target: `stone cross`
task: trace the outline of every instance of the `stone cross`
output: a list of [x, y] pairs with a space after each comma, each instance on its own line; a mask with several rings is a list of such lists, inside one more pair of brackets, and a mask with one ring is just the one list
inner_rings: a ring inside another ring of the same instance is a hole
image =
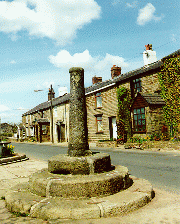
[[85, 99], [84, 78], [84, 69], [79, 67], [73, 67], [69, 69], [70, 77], [70, 98], [69, 119], [69, 136], [68, 151], [68, 155], [74, 157], [88, 156], [92, 154], [92, 153], [89, 149], [88, 140], [87, 119], [86, 101]]

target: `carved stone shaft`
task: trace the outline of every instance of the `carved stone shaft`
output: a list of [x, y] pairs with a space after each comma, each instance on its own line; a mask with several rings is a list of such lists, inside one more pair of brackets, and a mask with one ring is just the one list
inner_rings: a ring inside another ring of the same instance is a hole
[[70, 98], [69, 119], [69, 134], [68, 155], [71, 156], [76, 156], [74, 157], [86, 156], [90, 155], [93, 153], [89, 150], [88, 141], [87, 120], [86, 102], [85, 99], [84, 78], [84, 69], [79, 67], [74, 67], [69, 70], [70, 76]]

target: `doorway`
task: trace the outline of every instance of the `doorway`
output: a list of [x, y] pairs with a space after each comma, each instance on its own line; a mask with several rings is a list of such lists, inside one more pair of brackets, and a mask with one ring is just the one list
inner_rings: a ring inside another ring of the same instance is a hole
[[58, 142], [64, 142], [65, 140], [65, 124], [59, 124], [61, 125], [57, 125], [57, 132]]
[[109, 127], [110, 139], [114, 140], [115, 139], [116, 141], [117, 137], [117, 128], [116, 121], [116, 117], [110, 117], [109, 120]]

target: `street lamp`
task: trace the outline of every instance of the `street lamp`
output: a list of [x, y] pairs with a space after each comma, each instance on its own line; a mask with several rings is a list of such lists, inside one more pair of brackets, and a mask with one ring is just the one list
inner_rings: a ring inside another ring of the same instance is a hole
[[53, 116], [52, 103], [52, 93], [53, 89], [52, 88], [52, 83], [51, 85], [51, 95], [50, 99], [51, 105], [50, 110], [51, 124], [51, 139], [52, 143], [54, 143], [53, 132]]

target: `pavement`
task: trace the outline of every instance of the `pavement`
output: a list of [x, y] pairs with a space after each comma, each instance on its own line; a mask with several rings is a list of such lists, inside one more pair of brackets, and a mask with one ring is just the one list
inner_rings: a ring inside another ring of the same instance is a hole
[[33, 159], [30, 159], [25, 161], [0, 166], [0, 203], [0, 223], [4, 224], [9, 223], [13, 224], [13, 223], [17, 224], [26, 223], [31, 224], [38, 223], [36, 224], [46, 223], [55, 224], [60, 223], [64, 223], [97, 224], [113, 224], [122, 223], [126, 224], [130, 223], [145, 224], [151, 224], [156, 223], [162, 224], [169, 223], [180, 224], [180, 196], [174, 193], [165, 191], [162, 189], [155, 189], [155, 198], [149, 203], [143, 207], [121, 216], [111, 217], [107, 218], [91, 219], [72, 220], [64, 219], [53, 219], [46, 221], [40, 219], [28, 217], [21, 217], [17, 214], [13, 214], [9, 212], [5, 205], [5, 200], [3, 200], [6, 193], [9, 189], [20, 183], [27, 183], [29, 179], [28, 176], [37, 171], [48, 167], [48, 163], [46, 161], [42, 161]]

